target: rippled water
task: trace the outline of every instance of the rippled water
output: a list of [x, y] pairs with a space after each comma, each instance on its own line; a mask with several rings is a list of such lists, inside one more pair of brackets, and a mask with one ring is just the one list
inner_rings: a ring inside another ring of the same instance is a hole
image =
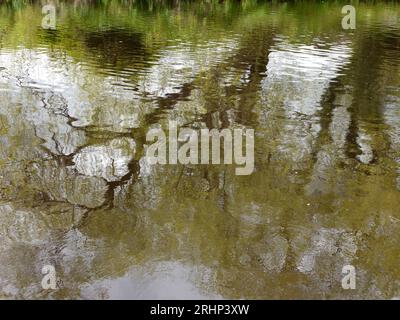
[[[41, 6], [39, 2], [5, 1], [0, 10], [0, 298], [287, 298], [395, 298], [400, 294], [400, 5], [384, 3], [357, 5], [357, 30], [342, 30], [341, 25], [341, 5], [328, 3], [273, 4], [253, 1], [212, 4], [201, 1], [177, 4], [111, 1], [101, 5], [89, 1], [57, 2], [57, 30], [41, 29]], [[176, 120], [180, 126], [218, 128], [247, 127], [255, 130], [255, 170], [251, 176], [235, 176], [233, 165], [149, 165], [144, 156], [145, 135], [149, 128], [158, 125], [167, 126], [169, 120]], [[42, 290], [42, 266], [54, 265], [59, 279], [57, 290]], [[357, 286], [355, 290], [342, 290], [342, 267], [349, 264], [356, 266]]]

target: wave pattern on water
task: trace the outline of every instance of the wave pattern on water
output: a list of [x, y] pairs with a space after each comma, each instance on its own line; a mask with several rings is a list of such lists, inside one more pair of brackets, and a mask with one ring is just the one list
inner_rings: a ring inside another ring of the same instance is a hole
[[[65, 4], [58, 9], [57, 30], [41, 30], [41, 7], [34, 3], [15, 8], [0, 5], [0, 259], [0, 298], [338, 298], [390, 298], [400, 296], [398, 262], [400, 243], [400, 80], [399, 31], [400, 5], [359, 4], [356, 31], [340, 30], [341, 8], [335, 4], [279, 4], [227, 1], [225, 5], [211, 6], [200, 1], [168, 6], [159, 1], [152, 8], [141, 2], [129, 5], [110, 1], [107, 5]], [[150, 127], [167, 125], [170, 119], [190, 128], [255, 128], [255, 171], [250, 177], [237, 177], [230, 166], [150, 165], [144, 156], [145, 135]], [[57, 291], [45, 291], [40, 287], [43, 264], [54, 264], [61, 280]], [[340, 286], [342, 266], [353, 263], [357, 269], [357, 290], [344, 292]]]

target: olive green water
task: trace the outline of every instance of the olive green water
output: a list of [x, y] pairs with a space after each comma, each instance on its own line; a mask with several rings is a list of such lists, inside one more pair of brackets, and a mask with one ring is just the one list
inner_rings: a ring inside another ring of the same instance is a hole
[[[105, 1], [101, 4], [85, 1], [56, 2], [57, 11], [56, 30], [41, 29], [41, 3], [5, 0], [0, 10], [0, 298], [112, 298], [156, 299], [161, 298], [322, 298], [333, 299], [380, 298], [389, 299], [400, 296], [400, 6], [392, 3], [356, 3], [357, 17], [356, 30], [342, 30], [342, 4], [297, 2], [284, 4], [252, 1], [216, 3], [209, 1], [162, 3]], [[161, 124], [165, 129], [170, 119], [191, 128], [251, 128], [255, 130], [255, 171], [249, 176], [236, 176], [234, 165], [149, 165], [144, 156], [145, 135], [149, 128]], [[44, 290], [41, 285], [43, 265], [54, 265], [58, 279], [58, 290]], [[344, 290], [341, 285], [343, 265], [356, 267], [356, 290]]]

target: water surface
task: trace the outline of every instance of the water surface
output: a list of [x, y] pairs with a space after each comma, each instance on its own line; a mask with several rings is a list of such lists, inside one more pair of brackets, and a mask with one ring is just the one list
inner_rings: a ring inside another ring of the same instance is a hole
[[[150, 299], [266, 298], [389, 299], [400, 295], [400, 5], [383, 2], [357, 5], [357, 30], [342, 30], [340, 4], [298, 2], [294, 4], [253, 1], [214, 3], [205, 1], [165, 3], [110, 1], [99, 4], [88, 1], [56, 2], [57, 25], [55, 30], [41, 29], [41, 6], [40, 2], [4, 1], [0, 10], [0, 298], [121, 298]], [[251, 128], [255, 130], [255, 170], [251, 176], [235, 176], [235, 165], [149, 165], [144, 156], [145, 135], [148, 129], [161, 124], [165, 129], [171, 119], [181, 126], [196, 128]], [[59, 278], [57, 290], [42, 290], [41, 267], [54, 264]], [[354, 265], [357, 273], [357, 290], [343, 290], [341, 284], [343, 265]]]

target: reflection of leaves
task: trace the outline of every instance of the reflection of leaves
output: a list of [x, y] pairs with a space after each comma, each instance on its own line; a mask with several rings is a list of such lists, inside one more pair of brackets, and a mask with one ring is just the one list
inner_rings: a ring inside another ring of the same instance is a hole
[[67, 201], [70, 203], [75, 204], [89, 208], [98, 208], [106, 202], [106, 194], [108, 190], [108, 186], [105, 180], [101, 178], [78, 175], [73, 171], [60, 166], [55, 162], [49, 162], [47, 163], [35, 163], [29, 174], [31, 178], [31, 188], [34, 190], [39, 190], [47, 195], [50, 200], [57, 201]]
[[104, 66], [104, 64], [116, 67], [123, 67], [128, 65], [131, 67], [136, 62], [141, 65], [144, 60], [148, 59], [149, 55], [144, 47], [141, 34], [133, 32], [116, 29], [107, 30], [87, 33], [85, 36], [85, 43], [90, 52], [97, 57], [99, 64]]
[[8, 121], [6, 116], [0, 114], [0, 135], [6, 135], [8, 132]]

